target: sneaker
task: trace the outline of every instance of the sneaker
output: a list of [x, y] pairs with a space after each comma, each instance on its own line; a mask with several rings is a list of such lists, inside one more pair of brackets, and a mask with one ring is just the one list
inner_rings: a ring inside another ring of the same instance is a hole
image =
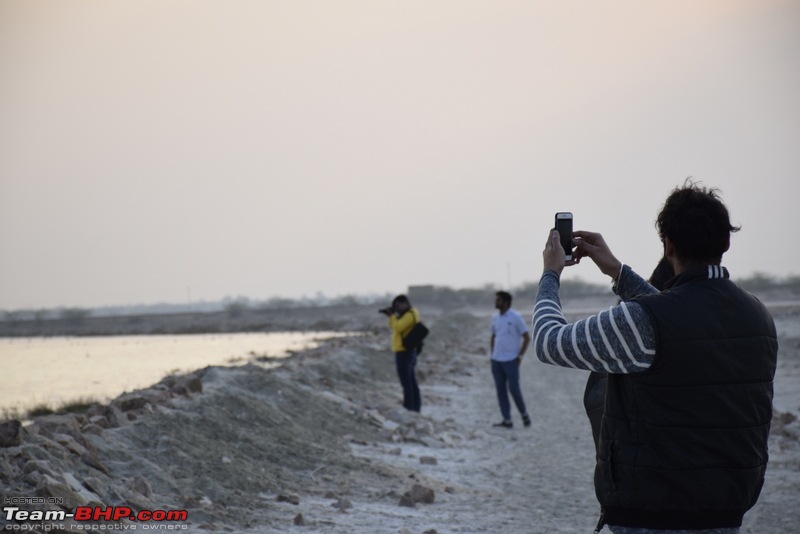
[[513, 422], [511, 421], [503, 421], [495, 424], [492, 426], [496, 427], [511, 428], [513, 428]]
[[523, 421], [525, 427], [530, 427], [531, 425], [531, 421], [530, 417], [526, 414], [525, 413], [522, 417]]

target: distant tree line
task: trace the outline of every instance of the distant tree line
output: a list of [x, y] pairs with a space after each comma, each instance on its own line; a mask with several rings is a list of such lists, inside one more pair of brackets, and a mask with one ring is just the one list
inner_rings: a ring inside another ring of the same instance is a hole
[[[276, 297], [265, 300], [255, 300], [242, 296], [225, 298], [216, 302], [205, 301], [185, 304], [164, 304], [87, 308], [70, 307], [66, 308], [17, 310], [11, 311], [0, 310], [0, 321], [10, 322], [19, 321], [33, 321], [40, 322], [54, 320], [63, 321], [71, 325], [79, 325], [89, 317], [97, 317], [197, 313], [216, 313], [223, 312], [233, 319], [253, 311], [338, 306], [364, 306], [377, 304], [384, 305], [391, 301], [393, 294], [347, 295], [330, 298], [318, 292], [314, 297], [304, 297], [297, 299]], [[483, 306], [492, 301], [494, 293], [501, 288], [488, 284], [481, 287], [456, 289], [446, 286], [430, 286], [425, 299], [429, 303], [450, 306], [468, 305]], [[742, 288], [755, 293], [772, 289], [784, 288], [800, 293], [800, 276], [796, 275], [785, 278], [779, 278], [763, 273], [755, 273], [749, 277], [735, 280]], [[608, 285], [587, 282], [579, 280], [563, 280], [561, 284], [561, 295], [565, 297], [593, 296], [607, 294], [610, 290]], [[510, 289], [515, 298], [535, 295], [538, 287], [537, 282], [527, 282]]]

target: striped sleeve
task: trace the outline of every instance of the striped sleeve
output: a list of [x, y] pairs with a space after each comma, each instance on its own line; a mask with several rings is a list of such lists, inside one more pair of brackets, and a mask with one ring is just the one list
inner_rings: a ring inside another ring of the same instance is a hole
[[616, 294], [624, 301], [629, 300], [637, 296], [649, 294], [658, 292], [658, 290], [649, 283], [643, 279], [627, 265], [623, 265], [617, 284], [614, 289]]
[[624, 302], [585, 319], [569, 324], [563, 316], [559, 296], [559, 281], [556, 272], [546, 271], [541, 278], [532, 320], [533, 346], [534, 352], [542, 362], [564, 367], [621, 374], [640, 372], [649, 368], [655, 355], [655, 333], [650, 317], [639, 304]]

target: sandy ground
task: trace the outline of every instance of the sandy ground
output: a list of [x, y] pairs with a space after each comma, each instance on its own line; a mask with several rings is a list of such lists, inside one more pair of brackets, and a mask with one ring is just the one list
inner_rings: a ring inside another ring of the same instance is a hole
[[[364, 534], [383, 533], [590, 533], [600, 512], [592, 490], [593, 444], [581, 401], [587, 373], [539, 364], [530, 353], [522, 365], [523, 390], [534, 424], [524, 429], [517, 413], [513, 430], [492, 428], [500, 418], [487, 358], [489, 313], [443, 313], [423, 308], [423, 317], [432, 331], [418, 365], [424, 406], [421, 416], [403, 411], [385, 324], [377, 317], [363, 316], [364, 336], [330, 340], [318, 348], [295, 356], [279, 370], [267, 371], [259, 367], [211, 368], [196, 373], [202, 379], [202, 393], [169, 389], [171, 382], [126, 397], [74, 420], [36, 421], [24, 430], [21, 445], [0, 450], [0, 497], [42, 495], [57, 482], [71, 483], [79, 503], [130, 505], [139, 509], [188, 509], [189, 522], [176, 524], [191, 531], [261, 534], [296, 532]], [[757, 506], [746, 515], [742, 532], [764, 534], [792, 532], [800, 522], [800, 344], [800, 305], [783, 303], [773, 307], [781, 343], [775, 389], [776, 416], [770, 441], [771, 455], [766, 484]], [[416, 485], [433, 491], [433, 502], [401, 506], [402, 497]], [[565, 302], [566, 306], [582, 313], [596, 303]], [[0, 518], [0, 528], [14, 527]]]

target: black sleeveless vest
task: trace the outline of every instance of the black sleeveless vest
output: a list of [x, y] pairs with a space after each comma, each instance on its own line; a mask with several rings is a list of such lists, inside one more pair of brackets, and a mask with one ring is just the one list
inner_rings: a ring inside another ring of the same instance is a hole
[[657, 529], [702, 529], [740, 526], [745, 512], [754, 505], [762, 488], [768, 456], [767, 442], [772, 412], [773, 382], [777, 358], [777, 338], [773, 320], [762, 303], [727, 279], [727, 271], [717, 265], [688, 270], [671, 280], [664, 292], [633, 299], [649, 312], [656, 328], [657, 346], [654, 364], [642, 373], [609, 376], [595, 475], [595, 491], [604, 511], [604, 524]]

